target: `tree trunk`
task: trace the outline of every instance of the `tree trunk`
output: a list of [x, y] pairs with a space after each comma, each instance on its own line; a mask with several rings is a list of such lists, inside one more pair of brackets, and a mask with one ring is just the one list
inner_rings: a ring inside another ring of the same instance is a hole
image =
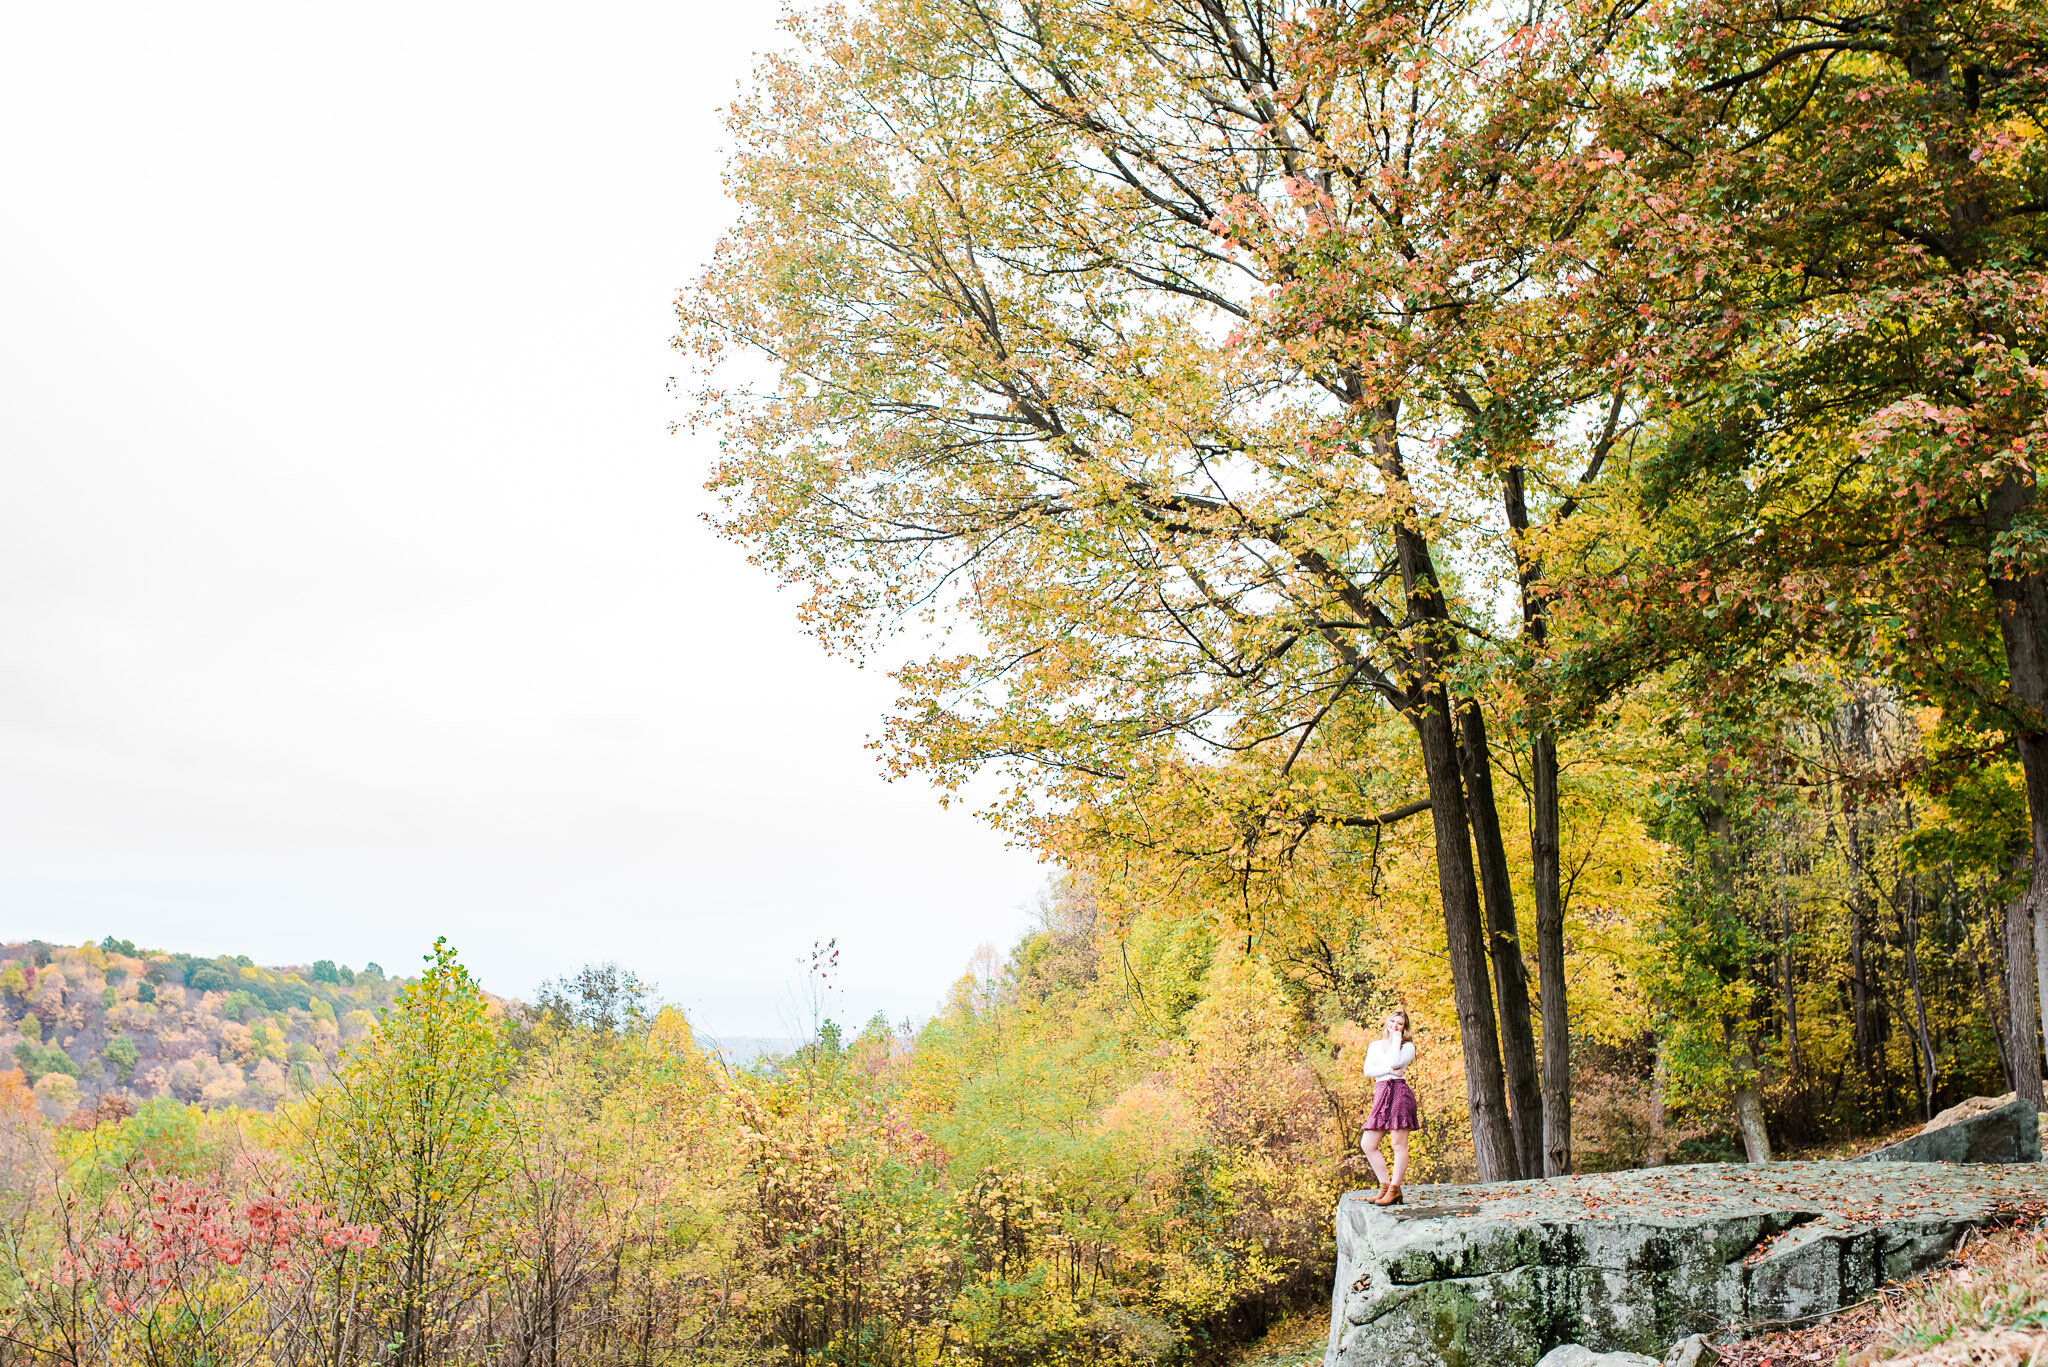
[[1662, 1166], [1668, 1162], [1669, 1154], [1666, 1131], [1667, 1117], [1666, 1097], [1669, 1072], [1669, 1042], [1661, 1036], [1657, 1040], [1649, 1103], [1650, 1147], [1646, 1157], [1646, 1166]]
[[[1746, 1160], [1752, 1163], [1767, 1163], [1771, 1161], [1771, 1150], [1760, 1093], [1753, 1082], [1738, 1089], [1735, 1098], [1735, 1123], [1744, 1147]], [[1753, 1058], [1745, 1056], [1742, 1062], [1754, 1067]]]
[[[1842, 815], [1845, 831], [1845, 852], [1850, 868], [1849, 902], [1853, 1053], [1866, 1085], [1881, 1096], [1886, 1090], [1883, 997], [1875, 988], [1876, 971], [1868, 949], [1876, 927], [1875, 879], [1870, 866], [1870, 837], [1861, 804], [1852, 790], [1843, 794]], [[1868, 698], [1857, 695], [1847, 704], [1847, 742], [1857, 761], [1866, 768], [1874, 764], [1876, 749]]]
[[[2011, 698], [2007, 708], [2025, 777], [2032, 851], [2028, 887], [2005, 911], [2004, 934], [2007, 965], [2009, 1040], [2015, 1093], [2039, 1107], [2043, 1104], [2040, 1025], [2048, 982], [2037, 973], [2034, 924], [2048, 912], [2048, 579], [2038, 570], [1999, 574], [2000, 557], [1994, 542], [1985, 561], [2005, 652]], [[1980, 154], [1959, 109], [1946, 45], [1931, 42], [1906, 56], [1908, 77], [1934, 94], [1948, 117], [1929, 124], [1928, 156], [1960, 172]], [[2007, 473], [1994, 488], [1986, 509], [1985, 527], [1995, 538], [2012, 530], [2017, 520], [2033, 511], [2039, 495], [2034, 474]], [[1946, 206], [1951, 230], [1984, 225], [1989, 207], [1980, 192], [1968, 191]], [[1964, 271], [1977, 265], [1979, 241], [1963, 235], [1950, 256], [1950, 267]], [[1990, 333], [1988, 320], [1978, 319], [1979, 330]], [[1972, 183], [1958, 176], [1958, 186]]]
[[[2048, 581], [2037, 571], [2013, 577], [1994, 576], [1991, 581], [2008, 666], [2015, 737], [2027, 790], [2031, 843], [2031, 867], [2027, 891], [2006, 910], [2004, 939], [2008, 963], [2008, 1032], [2017, 1094], [2039, 1106], [2043, 1100], [2039, 1039], [2042, 988], [2034, 950], [2035, 922], [2048, 913]], [[1992, 523], [2002, 530], [2036, 499], [2033, 484], [2008, 480], [1994, 499]]]
[[1779, 961], [1781, 1003], [1785, 1021], [1787, 1056], [1786, 1071], [1795, 1092], [1800, 1088], [1801, 1058], [1793, 946], [1795, 931], [1792, 903], [1787, 891], [1789, 874], [1783, 851], [1783, 838], [1781, 834], [1776, 860], [1778, 873], [1776, 895], [1779, 907], [1781, 939]]
[[1981, 959], [1972, 946], [1970, 953], [1970, 964], [1986, 1011], [1987, 1021], [1992, 1031], [1996, 1050], [2008, 1090], [2014, 1090], [2010, 1052], [1999, 1024], [2000, 1014]]
[[2028, 899], [2034, 903], [2032, 912], [2035, 968], [2037, 991], [2037, 1003], [2044, 1021], [2044, 1029], [2048, 1029], [2048, 898], [2035, 897]]
[[2007, 1035], [2014, 1092], [2021, 1098], [2040, 1104], [2042, 1099], [2039, 1020], [2034, 998], [2035, 981], [2030, 893], [2009, 904], [2004, 911], [2004, 945], [2007, 964], [2006, 976], [2008, 1019]]
[[1507, 859], [1499, 819], [1483, 714], [1476, 702], [1466, 701], [1459, 706], [1461, 763], [1488, 929], [1487, 947], [1493, 968], [1499, 1026], [1519, 1172], [1530, 1177], [1544, 1172], [1542, 1095], [1528, 990]]
[[1549, 1177], [1571, 1172], [1570, 1032], [1565, 979], [1564, 928], [1560, 868], [1560, 820], [1558, 794], [1558, 760], [1554, 730], [1546, 723], [1539, 726], [1531, 745], [1532, 793], [1531, 836], [1538, 967], [1538, 996], [1542, 1026], [1543, 1174]]
[[[1757, 1078], [1754, 1040], [1748, 1040], [1737, 1054], [1738, 1037], [1733, 1019], [1723, 1017], [1724, 1034], [1736, 1074], [1740, 1080], [1733, 1099], [1735, 1123], [1749, 1162], [1770, 1162], [1770, 1146]], [[1731, 817], [1717, 793], [1700, 812], [1709, 841], [1708, 856], [1709, 868], [1718, 894], [1732, 904], [1735, 896], [1736, 831]]]
[[1921, 1065], [1924, 1119], [1931, 1120], [1934, 1114], [1936, 1070], [1917, 955], [1917, 942], [1919, 931], [1918, 888], [1909, 884], [1899, 904], [1904, 962], [1915, 1013], [1916, 1038]]
[[1479, 1178], [1483, 1182], [1516, 1180], [1520, 1175], [1513, 1129], [1509, 1115], [1488, 968], [1483, 920], [1473, 862], [1457, 743], [1447, 692], [1439, 681], [1414, 715], [1429, 793], [1455, 1008], [1458, 1014], [1472, 1135]]
[[1850, 899], [1850, 984], [1852, 1000], [1852, 1039], [1854, 1056], [1859, 1070], [1870, 1085], [1876, 1086], [1875, 1063], [1877, 1054], [1870, 1002], [1871, 995], [1866, 959], [1864, 899], [1859, 871], [1855, 877]]
[[[1559, 773], [1555, 729], [1547, 718], [1538, 717], [1530, 745], [1532, 782], [1530, 826], [1539, 1005], [1542, 1025], [1541, 1087], [1543, 1174], [1550, 1177], [1571, 1171], [1570, 1031], [1564, 957], [1564, 922], [1561, 887]], [[1547, 644], [1547, 613], [1541, 592], [1541, 562], [1523, 539], [1530, 529], [1523, 468], [1511, 464], [1502, 471], [1502, 492], [1507, 519], [1516, 536], [1517, 573], [1525, 643], [1539, 653]]]
[[[1471, 821], [1466, 804], [1457, 721], [1452, 712], [1445, 665], [1456, 645], [1447, 607], [1425, 538], [1411, 525], [1395, 529], [1394, 539], [1409, 619], [1416, 624], [1406, 670], [1407, 716], [1418, 737], [1429, 796], [1455, 1008], [1458, 1014], [1476, 1166], [1482, 1182], [1517, 1180], [1521, 1176], [1512, 1121], [1508, 1109], [1494, 1005], [1488, 978], [1487, 943], [1472, 852]], [[1388, 427], [1374, 437], [1376, 455], [1389, 479], [1402, 479], [1397, 439], [1390, 435], [1395, 410], [1390, 406], [1382, 412]]]

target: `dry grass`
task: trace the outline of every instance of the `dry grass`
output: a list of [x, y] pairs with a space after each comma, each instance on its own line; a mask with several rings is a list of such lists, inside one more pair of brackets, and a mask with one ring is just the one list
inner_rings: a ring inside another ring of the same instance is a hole
[[[1296, 1314], [1273, 1325], [1258, 1341], [1244, 1346], [1229, 1358], [1230, 1367], [1320, 1367], [1328, 1340], [1330, 1325], [1327, 1313]], [[2043, 1367], [2048, 1367], [2048, 1360], [2044, 1360]]]
[[1885, 1359], [1889, 1367], [2048, 1367], [2048, 1331], [1992, 1330], [1962, 1334], [1939, 1345], [1902, 1356]]
[[[1949, 1364], [2029, 1364], [2048, 1346], [2048, 1232], [2035, 1220], [1974, 1241], [1960, 1253], [1957, 1266], [1919, 1282], [1918, 1291], [1884, 1307], [1871, 1346], [1844, 1359], [1848, 1367], [1884, 1362], [1901, 1367], [1945, 1367]], [[2041, 1355], [2042, 1367], [2048, 1367], [2048, 1355]]]
[[1789, 1147], [1773, 1156], [1782, 1160], [1822, 1161], [1847, 1159], [1919, 1134], [1924, 1128], [1924, 1121], [1912, 1120], [1903, 1122], [1889, 1130], [1850, 1138], [1829, 1140], [1806, 1145]]
[[1809, 1325], [1719, 1345], [1727, 1367], [1955, 1367], [1967, 1364], [2048, 1367], [2048, 1351], [2033, 1357], [2048, 1341], [2048, 1229], [2039, 1210], [2011, 1211], [2005, 1228], [1968, 1236], [1948, 1265], [1898, 1285], [1885, 1287], [1864, 1303]]

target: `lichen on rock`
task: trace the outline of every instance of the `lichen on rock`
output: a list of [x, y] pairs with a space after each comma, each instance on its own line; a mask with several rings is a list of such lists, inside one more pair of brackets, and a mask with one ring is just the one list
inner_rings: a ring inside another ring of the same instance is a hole
[[1354, 1192], [1341, 1201], [1337, 1215], [1338, 1273], [1326, 1367], [1531, 1367], [1560, 1344], [1659, 1356], [1686, 1335], [1828, 1313], [1942, 1259], [1965, 1229], [1988, 1222], [2003, 1208], [2048, 1201], [2048, 1171], [2038, 1166], [1959, 1166], [1940, 1164], [1776, 1163], [1679, 1167], [1491, 1185], [1414, 1187], [1405, 1205], [1381, 1209]]

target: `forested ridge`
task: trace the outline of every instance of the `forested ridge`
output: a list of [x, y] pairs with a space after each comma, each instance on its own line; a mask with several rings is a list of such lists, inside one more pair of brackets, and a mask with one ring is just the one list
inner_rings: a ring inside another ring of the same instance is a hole
[[268, 1109], [294, 1090], [303, 1091], [323, 1080], [342, 1043], [362, 1036], [399, 985], [372, 962], [359, 971], [329, 960], [296, 967], [263, 968], [244, 956], [212, 958], [145, 950], [110, 936], [95, 944], [56, 947], [40, 941], [0, 945], [0, 1053], [34, 1091], [40, 1108], [53, 1122], [126, 1108], [161, 1096], [204, 1105]]
[[[1312, 935], [1266, 952], [1171, 904], [1117, 913], [1083, 877], [1066, 877], [1042, 898], [1037, 927], [1006, 955], [982, 954], [925, 1023], [813, 1021], [808, 1045], [735, 1068], [629, 972], [598, 964], [545, 986], [532, 1003], [487, 998], [449, 946], [437, 945], [417, 977], [392, 979], [385, 1008], [278, 1099], [146, 1096], [110, 1081], [91, 1107], [0, 1072], [0, 1278], [4, 1361], [79, 1363], [608, 1363], [827, 1360], [1157, 1363], [1208, 1359], [1328, 1300], [1330, 1211], [1338, 1194], [1367, 1180], [1355, 1143], [1371, 1098], [1360, 1068], [1373, 1018], [1388, 1002], [1448, 999], [1427, 940], [1361, 933], [1341, 946]], [[1571, 959], [1579, 1001], [1574, 1149], [1580, 1169], [1740, 1159], [1722, 1053], [1694, 1062], [1684, 1031], [1711, 1015], [1656, 1011], [1675, 969], [1716, 974], [1719, 961], [1662, 947], [1660, 937], [1703, 928], [1683, 907], [1683, 850], [1636, 833], [1629, 851], [1666, 862], [1584, 864], [1587, 938]], [[1825, 891], [1845, 867], [1788, 822], [1772, 850], [1804, 862], [1787, 896], [1809, 941], [1790, 979], [1799, 1008], [1796, 1049], [1760, 1031], [1764, 1105], [1781, 1133], [1846, 1139], [1919, 1112], [1917, 1034], [1894, 1015], [1914, 1000], [1899, 967], [1907, 945], [1874, 916], [1862, 947], [1877, 993], [1865, 1005], [1869, 1052], [1858, 1053], [1855, 1004], [1829, 972], [1851, 903]], [[1960, 1030], [1937, 1045], [1937, 1099], [1998, 1085], [1967, 908], [1949, 922], [1923, 913], [1913, 948], [1928, 1009]], [[1474, 1175], [1463, 1083], [1447, 1027], [1422, 1007], [1416, 1181]], [[838, 959], [823, 945], [808, 966], [812, 1001], [829, 1000]], [[1388, 852], [1388, 895], [1410, 865]], [[58, 965], [91, 953], [29, 947]]]

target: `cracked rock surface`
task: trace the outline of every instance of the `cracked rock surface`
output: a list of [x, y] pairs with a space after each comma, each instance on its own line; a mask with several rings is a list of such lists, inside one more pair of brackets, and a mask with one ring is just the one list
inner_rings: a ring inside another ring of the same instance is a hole
[[1693, 1333], [1809, 1317], [1853, 1304], [1878, 1286], [1939, 1263], [1965, 1231], [2015, 1207], [2037, 1207], [2048, 1199], [2048, 1169], [2035, 1165], [1978, 1166], [1935, 1163], [1784, 1162], [1760, 1165], [1696, 1165], [1488, 1185], [1412, 1187], [1401, 1207], [1375, 1208], [1361, 1191], [1345, 1195], [1337, 1212], [1338, 1266], [1326, 1367], [1533, 1367], [1552, 1347], [1576, 1343], [1598, 1352], [1630, 1351], [1660, 1357], [1668, 1345]]

